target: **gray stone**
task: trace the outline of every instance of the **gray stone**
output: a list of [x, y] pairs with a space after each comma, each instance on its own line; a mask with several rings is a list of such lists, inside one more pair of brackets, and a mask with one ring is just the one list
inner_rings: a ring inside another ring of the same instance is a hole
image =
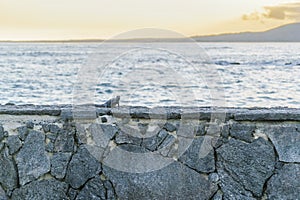
[[12, 191], [13, 189], [17, 187], [18, 183], [18, 179], [17, 170], [15, 166], [15, 164], [13, 160], [13, 157], [8, 154], [8, 150], [9, 149], [5, 148], [0, 152], [0, 186], [2, 186], [4, 190], [8, 191]]
[[87, 142], [87, 136], [84, 126], [80, 125], [82, 124], [76, 123], [76, 135], [75, 133], [76, 142], [79, 144], [86, 144]]
[[106, 190], [106, 194], [107, 200], [117, 200], [114, 190], [113, 186], [111, 182], [107, 180], [104, 180], [104, 186]]
[[102, 123], [106, 123], [108, 121], [106, 117], [101, 117], [101, 121]]
[[68, 196], [70, 200], [75, 200], [79, 192], [79, 191], [72, 188], [69, 188], [67, 195]]
[[47, 133], [46, 136], [47, 140], [48, 138], [51, 143], [55, 143], [57, 136], [57, 134], [51, 133]]
[[216, 194], [215, 194], [211, 200], [223, 200], [223, 194], [221, 190], [218, 190]]
[[112, 139], [118, 131], [118, 128], [115, 126], [103, 124], [100, 124], [100, 127], [104, 133], [108, 136], [109, 139]]
[[193, 199], [210, 199], [217, 190], [218, 189], [217, 185], [210, 183], [204, 175], [200, 174], [189, 168], [177, 162], [175, 162], [159, 170], [154, 171], [145, 173], [128, 173], [120, 171], [110, 168], [106, 166], [103, 166], [103, 170], [106, 177], [111, 181], [114, 186], [115, 190], [117, 196], [123, 199]]
[[181, 119], [181, 117], [182, 117], [180, 112], [177, 110], [168, 110], [167, 113], [167, 119]]
[[50, 143], [46, 144], [45, 149], [48, 153], [49, 152], [53, 153], [54, 151], [54, 143], [48, 142]]
[[119, 131], [116, 135], [115, 140], [116, 144], [131, 144], [140, 145], [142, 142], [142, 138], [140, 138], [134, 137], [128, 134], [123, 132], [124, 131]]
[[41, 105], [43, 106], [29, 105], [17, 105], [13, 106], [1, 106], [0, 109], [0, 114], [19, 115], [45, 115], [58, 116], [60, 113], [60, 108], [57, 106], [49, 106]]
[[157, 152], [159, 152], [159, 154], [165, 157], [172, 158], [176, 158], [177, 160], [179, 156], [178, 147], [178, 142], [177, 144], [175, 139], [175, 142], [171, 145], [167, 146], [163, 148], [159, 148]]
[[231, 125], [230, 129], [230, 133], [231, 137], [248, 142], [252, 142], [254, 139], [253, 134], [255, 130], [256, 126], [253, 124], [247, 124], [235, 123]]
[[[254, 196], [258, 197], [262, 195], [263, 187], [265, 182], [272, 174], [274, 170], [275, 162], [275, 153], [272, 145], [268, 142], [261, 138], [258, 138], [251, 143], [247, 143], [234, 139], [230, 139], [229, 142], [223, 145], [217, 149], [217, 156], [218, 160], [217, 165], [220, 176], [226, 179], [230, 177], [235, 181], [235, 185], [240, 184], [239, 189], [233, 190], [237, 192], [242, 189], [249, 191], [251, 191]], [[223, 180], [221, 179], [221, 188], [225, 196], [230, 195], [234, 186], [229, 184], [234, 181]], [[221, 170], [224, 173], [220, 173]]]
[[4, 131], [4, 137], [8, 137], [9, 135], [7, 131]]
[[290, 126], [272, 126], [265, 128], [265, 132], [270, 139], [274, 145], [279, 156], [279, 160], [285, 162], [300, 162], [300, 132], [295, 129], [297, 128]]
[[75, 140], [74, 138], [75, 132], [74, 132], [71, 130], [67, 130], [61, 129], [63, 130], [60, 130], [56, 138], [54, 145], [54, 151], [57, 152], [73, 152]]
[[209, 141], [207, 148], [203, 145], [207, 145], [207, 143], [206, 139], [211, 139], [209, 138], [204, 136], [201, 137], [195, 138], [193, 142], [189, 148], [184, 153], [179, 159], [182, 163], [199, 172], [203, 172], [207, 173], [212, 172], [215, 170], [215, 166], [214, 151]]
[[104, 109], [103, 111], [97, 110], [99, 113], [100, 115], [100, 111], [103, 114], [109, 114], [113, 113], [113, 116], [119, 118], [121, 118], [130, 117], [128, 116], [129, 114], [131, 119], [135, 118], [140, 119], [150, 119], [150, 108], [137, 106], [130, 106], [132, 107], [127, 107], [113, 108], [111, 109], [111, 113], [107, 112]]
[[228, 138], [229, 134], [229, 125], [227, 124], [223, 124], [222, 126], [221, 124], [220, 130], [221, 128], [220, 132], [222, 137], [227, 138]]
[[208, 177], [211, 182], [213, 183], [217, 183], [219, 180], [219, 175], [216, 173], [212, 173], [208, 175], [210, 176]]
[[56, 178], [61, 179], [65, 177], [66, 172], [68, 164], [70, 160], [72, 154], [70, 153], [55, 153], [51, 159], [51, 175], [55, 177]]
[[7, 196], [5, 192], [1, 186], [0, 184], [0, 200], [8, 200]]
[[143, 146], [147, 149], [151, 151], [154, 151], [158, 149], [158, 148], [166, 138], [168, 136], [168, 132], [162, 129], [163, 130], [160, 130], [158, 134], [148, 138], [144, 138], [142, 142], [142, 146]]
[[34, 123], [32, 121], [28, 121], [26, 124], [26, 127], [30, 129], [33, 129], [34, 127]]
[[177, 130], [177, 132], [176, 132], [178, 137], [182, 137], [187, 138], [194, 139], [195, 135], [196, 137], [196, 132], [197, 126], [195, 126], [191, 121], [191, 123], [187, 121], [183, 121], [179, 126]]
[[66, 195], [68, 185], [62, 182], [61, 182], [54, 179], [50, 179], [48, 180], [44, 180], [34, 181], [19, 188], [14, 191], [12, 195], [12, 200], [67, 200], [68, 198]]
[[90, 180], [86, 183], [84, 187], [80, 192], [77, 197], [76, 200], [85, 200], [89, 199], [100, 200], [105, 200], [106, 198], [106, 190], [103, 183], [98, 175], [96, 177]]
[[12, 154], [16, 153], [20, 148], [21, 148], [22, 144], [18, 136], [16, 135], [12, 135], [8, 137], [7, 140], [7, 144], [9, 149], [9, 153]]
[[[146, 119], [150, 119], [151, 115], [150, 117], [150, 109], [146, 107], [130, 107], [129, 111], [131, 118]], [[113, 112], [114, 114], [115, 116], [115, 112]], [[127, 115], [127, 112], [126, 113]]]
[[203, 124], [199, 124], [196, 130], [196, 136], [201, 136], [205, 135], [206, 131], [205, 130], [205, 125]]
[[65, 180], [68, 183], [74, 188], [77, 189], [86, 183], [88, 179], [92, 178], [93, 177], [101, 171], [101, 166], [99, 162], [88, 152], [88, 150], [83, 147], [80, 147], [77, 152], [73, 155], [71, 160], [68, 166], [66, 175]]
[[49, 124], [48, 127], [49, 127], [49, 131], [52, 133], [57, 134], [59, 133], [60, 129], [57, 125], [53, 124]]
[[73, 113], [71, 109], [65, 109], [65, 108], [61, 110], [61, 114], [60, 115], [61, 119], [65, 121], [72, 120], [73, 118]]
[[2, 125], [0, 125], [0, 141], [2, 141], [4, 137], [4, 129]]
[[47, 152], [49, 152], [53, 153], [54, 151], [54, 144], [56, 140], [57, 136], [57, 134], [52, 133], [48, 132], [46, 135], [46, 137], [47, 141], [46, 146], [45, 148]]
[[220, 147], [223, 143], [225, 143], [228, 139], [221, 137], [212, 137], [211, 142], [211, 144], [215, 149]]
[[44, 145], [45, 136], [44, 134], [36, 131], [31, 130], [25, 140], [25, 142], [23, 146], [17, 155], [16, 158], [18, 169], [20, 184], [23, 185], [31, 181], [36, 179], [41, 176], [50, 171], [50, 161], [45, 151], [45, 143]]
[[285, 108], [287, 109], [258, 109], [243, 111], [241, 112], [237, 111], [234, 115], [234, 119], [238, 121], [300, 121], [300, 114], [299, 110]]
[[267, 193], [268, 199], [280, 200], [281, 199], [300, 199], [300, 195], [299, 197], [300, 191], [300, 164], [287, 164], [275, 174], [275, 175], [271, 177], [267, 185]]
[[121, 144], [123, 145], [119, 145], [117, 146], [124, 150], [129, 152], [138, 153], [143, 153], [150, 152], [149, 150], [142, 146], [131, 144]]
[[[98, 146], [105, 149], [108, 145], [110, 141], [116, 134], [118, 130], [117, 127], [111, 125], [97, 124], [94, 123], [89, 126], [89, 132], [91, 133], [91, 137], [94, 143]], [[129, 134], [128, 137], [130, 137]], [[118, 137], [117, 141], [119, 139]], [[126, 135], [125, 133], [124, 135]]]
[[215, 137], [219, 137], [221, 135], [220, 131], [221, 131], [220, 125], [216, 123], [209, 123], [206, 131], [206, 135]]
[[26, 126], [22, 126], [17, 128], [19, 138], [23, 141], [24, 141], [28, 134], [28, 128]]
[[166, 138], [167, 135], [168, 137], [168, 132], [167, 132], [164, 130], [160, 130], [157, 135], [158, 138], [164, 138], [162, 139]]
[[277, 169], [281, 169], [284, 165], [284, 163], [279, 161], [278, 160], [275, 164], [275, 168]]
[[176, 142], [176, 138], [172, 135], [170, 135], [168, 134], [163, 141], [159, 144], [158, 145], [158, 149], [163, 149], [161, 148], [169, 147], [175, 143]]
[[242, 185], [237, 181], [232, 178], [227, 172], [221, 169], [217, 171], [219, 172], [218, 173], [220, 178], [220, 184], [219, 184], [223, 193], [223, 199], [226, 200], [233, 200], [231, 199], [240, 200], [256, 200], [256, 198], [254, 198], [251, 192], [244, 189]]
[[174, 125], [168, 122], [166, 122], [164, 126], [164, 130], [165, 129], [170, 132], [176, 131], [177, 129], [178, 128]]
[[148, 129], [148, 125], [149, 127], [148, 123], [138, 123], [138, 127], [141, 134], [144, 135], [145, 135]]
[[48, 133], [50, 130], [50, 128], [48, 124], [42, 124], [42, 128], [45, 133]]
[[2, 150], [5, 145], [4, 146], [4, 142], [0, 142], [0, 152]]

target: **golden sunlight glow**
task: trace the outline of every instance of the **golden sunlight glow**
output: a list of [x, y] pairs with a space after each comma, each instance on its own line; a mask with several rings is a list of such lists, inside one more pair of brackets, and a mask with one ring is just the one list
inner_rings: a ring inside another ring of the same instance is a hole
[[197, 35], [204, 35], [228, 32], [257, 31], [269, 29], [283, 24], [298, 21], [300, 20], [300, 14], [295, 12], [300, 6], [300, 2], [277, 0], [270, 0], [266, 1], [256, 0], [247, 1], [235, 0], [188, 0], [184, 1], [180, 0], [123, 0], [119, 1], [115, 0], [78, 0], [74, 1], [68, 0], [0, 0], [0, 40], [44, 40], [77, 39], [108, 38], [121, 32], [128, 31], [134, 29], [152, 27], [173, 30], [188, 36]]

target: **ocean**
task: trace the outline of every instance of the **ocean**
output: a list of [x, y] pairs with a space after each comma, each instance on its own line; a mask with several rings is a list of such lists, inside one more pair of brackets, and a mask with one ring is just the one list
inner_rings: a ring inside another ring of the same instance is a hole
[[109, 43], [105, 44], [97, 43], [0, 43], [0, 103], [51, 105], [55, 104], [94, 103], [100, 104], [117, 95], [121, 96], [120, 105], [146, 106], [150, 107], [161, 106], [214, 106], [237, 107], [287, 107], [300, 108], [300, 43], [197, 43], [192, 44], [184, 43], [155, 44], [131, 43]]

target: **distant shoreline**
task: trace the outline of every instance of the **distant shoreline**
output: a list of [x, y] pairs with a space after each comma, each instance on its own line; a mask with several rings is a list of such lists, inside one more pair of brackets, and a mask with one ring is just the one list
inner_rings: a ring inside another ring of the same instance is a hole
[[182, 38], [151, 38], [151, 36], [143, 38], [112, 39], [77, 39], [55, 40], [0, 40], [0, 43], [98, 43], [102, 42], [113, 43], [118, 43], [139, 42], [143, 43], [148, 42], [206, 42], [215, 42], [248, 43], [289, 43], [287, 42], [294, 43], [300, 42], [300, 23], [294, 23], [281, 26], [276, 28], [261, 32], [248, 32], [232, 33], [228, 33], [213, 35], [203, 35], [199, 36], [195, 35], [190, 37]]
[[185, 43], [189, 42], [210, 43], [300, 43], [300, 41], [271, 41], [242, 41], [236, 40], [238, 41], [214, 40], [216, 41], [210, 40], [208, 41], [190, 38], [188, 39], [181, 39], [183, 40], [177, 39], [134, 39], [114, 40], [100, 40], [102, 39], [96, 40], [46, 40], [17, 40], [0, 40], [0, 43], [158, 43], [162, 42], [173, 43]]

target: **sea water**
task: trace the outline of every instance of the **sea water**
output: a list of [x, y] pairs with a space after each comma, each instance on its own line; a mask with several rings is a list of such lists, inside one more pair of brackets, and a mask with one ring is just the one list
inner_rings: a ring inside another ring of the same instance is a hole
[[[83, 102], [103, 103], [108, 99], [117, 95], [121, 96], [120, 105], [153, 106], [212, 106], [216, 101], [218, 106], [237, 107], [275, 107], [282, 106], [300, 108], [300, 43], [199, 43], [193, 46], [186, 43], [172, 43], [173, 51], [180, 50], [182, 55], [164, 49], [164, 45], [154, 45], [161, 48], [157, 52], [155, 48], [143, 50], [144, 44], [122, 43], [109, 43], [104, 45], [100, 43], [0, 43], [0, 104], [12, 103], [17, 104], [73, 104], [74, 100], [81, 101], [74, 97], [81, 96]], [[88, 86], [79, 91], [76, 87], [85, 85], [86, 81]], [[114, 60], [109, 63], [104, 63], [107, 57]], [[213, 88], [218, 88], [216, 93]], [[86, 94], [88, 98], [84, 98]]]

